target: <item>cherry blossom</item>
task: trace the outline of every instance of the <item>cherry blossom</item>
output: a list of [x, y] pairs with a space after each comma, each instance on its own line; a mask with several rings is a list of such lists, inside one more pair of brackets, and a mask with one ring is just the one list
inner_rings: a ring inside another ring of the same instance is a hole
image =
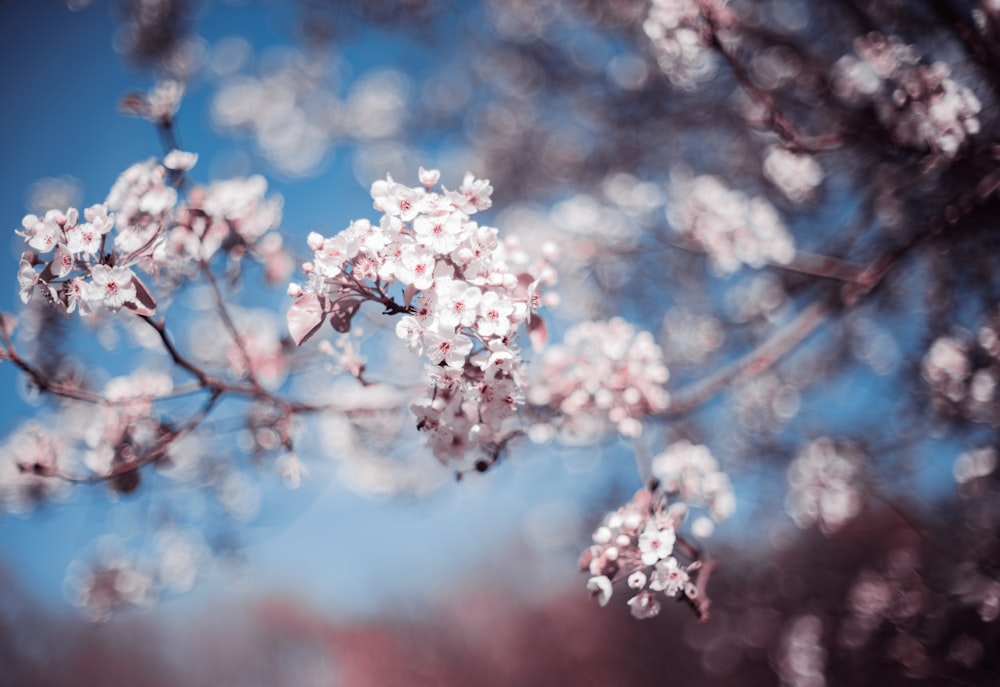
[[748, 197], [744, 193], [730, 189], [717, 177], [705, 175], [691, 179], [679, 174], [674, 181], [673, 198], [668, 207], [667, 217], [674, 228], [691, 239], [709, 255], [713, 269], [722, 276], [732, 274], [744, 265], [759, 268], [768, 263], [786, 264], [793, 259], [795, 251], [793, 241], [782, 220], [773, 206], [761, 197]]
[[669, 406], [669, 395], [663, 387], [670, 374], [663, 361], [663, 353], [649, 332], [638, 331], [622, 318], [613, 318], [606, 322], [582, 322], [567, 331], [562, 344], [548, 347], [542, 357], [539, 374], [529, 389], [529, 401], [533, 404], [557, 409], [562, 416], [556, 422], [564, 437], [587, 441], [602, 434], [609, 424], [627, 437], [641, 433], [642, 421], [647, 415], [662, 411]]
[[900, 144], [933, 151], [947, 158], [954, 158], [967, 139], [980, 131], [980, 125], [977, 115], [982, 107], [974, 91], [953, 81], [949, 66], [943, 62], [924, 64], [917, 47], [905, 43], [897, 36], [886, 36], [876, 31], [855, 39], [854, 53], [842, 56], [833, 69], [834, 91], [845, 101], [854, 104], [873, 103], [882, 124], [888, 128]]
[[[654, 46], [658, 64], [663, 72], [675, 86], [688, 90], [692, 90], [713, 76], [716, 69], [715, 56], [711, 48], [707, 22], [702, 8], [697, 0], [653, 0], [642, 28]], [[714, 0], [706, 5], [712, 6], [712, 11], [721, 15], [725, 14], [726, 0]]]
[[378, 223], [355, 219], [345, 230], [329, 238], [313, 232], [307, 240], [314, 259], [302, 267], [308, 278], [304, 286], [294, 285], [288, 290], [298, 298], [288, 314], [297, 343], [312, 335], [327, 316], [336, 329], [346, 332], [362, 301], [377, 302], [387, 312], [401, 316], [394, 330], [410, 349], [429, 360], [430, 393], [412, 405], [419, 429], [426, 433], [436, 456], [443, 461], [461, 461], [478, 452], [480, 468], [494, 462], [501, 446], [519, 431], [514, 420], [525, 382], [514, 334], [522, 322], [537, 330], [538, 289], [542, 275], [551, 284], [556, 279], [551, 267], [520, 252], [515, 241], [500, 240], [497, 229], [475, 223], [468, 215], [490, 207], [491, 184], [468, 173], [457, 191], [432, 191], [440, 173], [420, 168], [421, 187], [407, 187], [388, 176], [371, 184], [373, 207], [384, 213]]
[[106, 265], [95, 265], [91, 271], [92, 283], [90, 287], [90, 296], [89, 300], [102, 302], [104, 306], [113, 312], [117, 311], [127, 304], [136, 302], [136, 289], [133, 283], [134, 273], [128, 267], [110, 267]]
[[[668, 505], [664, 494], [643, 489], [628, 503], [607, 515], [592, 536], [593, 544], [581, 555], [580, 568], [591, 575], [586, 587], [603, 607], [613, 594], [613, 583], [624, 579], [628, 587], [638, 592], [628, 602], [632, 615], [639, 619], [651, 618], [660, 612], [660, 604], [655, 592], [662, 592], [664, 597], [691, 602], [703, 619], [707, 616], [707, 600], [701, 599], [697, 584], [692, 581], [691, 573], [703, 570], [702, 561], [694, 560], [685, 565], [680, 562], [675, 547], [678, 543], [677, 529], [684, 517], [684, 509]], [[682, 549], [689, 558], [693, 551], [685, 541]]]
[[863, 458], [859, 450], [851, 444], [838, 444], [826, 437], [812, 441], [806, 446], [788, 468], [789, 491], [786, 500], [786, 509], [797, 525], [805, 528], [817, 522], [824, 533], [831, 533], [837, 530], [861, 510], [861, 471]]

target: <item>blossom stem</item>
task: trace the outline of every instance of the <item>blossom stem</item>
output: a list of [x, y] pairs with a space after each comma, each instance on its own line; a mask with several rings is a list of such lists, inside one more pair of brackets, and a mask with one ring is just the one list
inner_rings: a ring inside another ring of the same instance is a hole
[[201, 263], [201, 270], [212, 290], [215, 299], [216, 309], [240, 354], [246, 370], [246, 376], [255, 391], [259, 393], [261, 390], [261, 386], [254, 370], [252, 362], [241, 337], [231, 317], [220, 289], [208, 263], [202, 259]]

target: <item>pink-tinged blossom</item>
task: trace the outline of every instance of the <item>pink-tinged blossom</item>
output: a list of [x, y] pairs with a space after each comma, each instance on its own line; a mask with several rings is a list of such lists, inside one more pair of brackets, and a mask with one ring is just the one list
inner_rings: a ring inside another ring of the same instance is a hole
[[[668, 507], [663, 493], [656, 494], [644, 489], [636, 493], [632, 501], [606, 515], [602, 523], [592, 534], [593, 544], [581, 555], [580, 568], [591, 575], [591, 581], [601, 578], [614, 582], [625, 580], [630, 589], [641, 590], [629, 603], [635, 618], [647, 618], [656, 615], [660, 607], [655, 592], [662, 592], [666, 597], [683, 598], [694, 603], [699, 595], [698, 587], [691, 580], [691, 573], [702, 568], [701, 561], [694, 560], [685, 565], [680, 562], [674, 550], [677, 539], [676, 529], [685, 515], [683, 508]], [[608, 588], [607, 598], [612, 594]], [[587, 589], [596, 583], [590, 582]]]
[[395, 333], [434, 366], [427, 369], [430, 383], [426, 396], [413, 405], [420, 428], [440, 461], [463, 460], [476, 450], [491, 459], [506, 439], [516, 431], [515, 412], [523, 395], [524, 377], [518, 350], [512, 338], [516, 324], [525, 321], [540, 305], [538, 271], [548, 269], [547, 284], [555, 282], [554, 273], [545, 261], [528, 263], [498, 240], [496, 228], [479, 226], [467, 215], [489, 206], [490, 182], [467, 175], [459, 191], [433, 191], [438, 175], [424, 171], [420, 175], [422, 187], [410, 188], [388, 177], [371, 184], [373, 206], [384, 213], [378, 224], [360, 219], [332, 238], [313, 234], [307, 240], [315, 259], [302, 267], [310, 277], [301, 291], [323, 297], [325, 303], [337, 303], [346, 297], [362, 302], [371, 300], [401, 318]]
[[587, 589], [596, 600], [601, 607], [606, 606], [613, 594], [613, 589], [611, 581], [607, 576], [602, 575], [591, 577], [587, 583]]
[[638, 545], [642, 561], [646, 566], [653, 565], [658, 561], [666, 558], [672, 553], [676, 538], [673, 527], [667, 526], [662, 528], [651, 522], [639, 536]]
[[68, 494], [68, 483], [58, 477], [61, 467], [70, 460], [70, 450], [65, 439], [55, 427], [44, 427], [33, 421], [29, 421], [16, 429], [0, 446], [0, 510], [20, 516], [26, 515], [38, 504], [53, 500], [63, 500]]
[[945, 158], [954, 158], [969, 138], [980, 131], [979, 113], [982, 105], [974, 92], [952, 80], [949, 66], [941, 61], [926, 65], [915, 46], [905, 44], [898, 36], [884, 36], [876, 31], [855, 39], [853, 53], [842, 56], [834, 66], [832, 72], [832, 89], [843, 101], [856, 106], [873, 105], [880, 122], [887, 128], [898, 143], [919, 149], [929, 150]]
[[75, 261], [71, 252], [67, 249], [65, 245], [60, 244], [56, 251], [54, 256], [49, 265], [49, 270], [55, 278], [61, 278], [67, 275], [75, 267]]
[[514, 305], [511, 301], [495, 291], [488, 291], [483, 294], [479, 304], [479, 314], [478, 331], [485, 336], [506, 336], [510, 331], [512, 327], [511, 317], [514, 311]]
[[39, 275], [35, 268], [30, 261], [23, 257], [20, 260], [18, 273], [19, 295], [21, 301], [25, 304], [29, 302], [34, 291], [34, 287], [39, 283]]
[[982, 447], [967, 451], [961, 454], [953, 466], [953, 474], [956, 482], [961, 485], [968, 483], [991, 474], [997, 467], [997, 451], [992, 447]]
[[471, 173], [466, 173], [462, 183], [457, 192], [452, 192], [447, 196], [458, 209], [467, 214], [473, 214], [478, 211], [486, 210], [492, 206], [492, 195], [493, 189], [488, 180], [478, 179]]
[[668, 206], [667, 217], [674, 228], [691, 239], [708, 254], [714, 271], [721, 275], [731, 275], [744, 265], [758, 269], [769, 263], [786, 264], [793, 259], [795, 252], [793, 241], [778, 213], [770, 203], [761, 197], [748, 197], [744, 193], [730, 189], [719, 178], [705, 175], [690, 179], [678, 176], [674, 181], [673, 198]]
[[403, 246], [401, 255], [396, 267], [396, 277], [401, 281], [411, 284], [417, 289], [423, 291], [431, 288], [434, 281], [434, 276], [436, 261], [434, 254], [426, 248], [413, 244], [408, 244]]
[[764, 176], [772, 183], [792, 202], [801, 203], [811, 200], [824, 177], [824, 172], [813, 156], [806, 153], [797, 153], [778, 145], [771, 145], [766, 151], [763, 166]]
[[105, 235], [99, 231], [98, 227], [90, 223], [82, 223], [66, 231], [66, 235], [67, 241], [66, 246], [69, 252], [73, 254], [81, 253], [91, 255], [96, 255], [100, 249], [102, 238]]
[[443, 363], [450, 367], [459, 368], [464, 365], [465, 359], [472, 349], [472, 342], [467, 336], [455, 332], [451, 327], [440, 326], [435, 329], [425, 331], [423, 335], [423, 345], [427, 355], [434, 364], [439, 364]]
[[833, 533], [859, 512], [861, 507], [861, 470], [863, 456], [855, 446], [846, 443], [838, 444], [826, 437], [813, 441], [804, 448], [788, 468], [787, 477], [789, 488], [785, 504], [786, 510], [798, 526], [805, 528], [817, 523], [824, 533]]
[[453, 327], [470, 327], [476, 320], [478, 306], [483, 294], [479, 289], [464, 282], [448, 279], [441, 279], [437, 281], [438, 312], [439, 320], [442, 325]]
[[399, 319], [395, 329], [397, 336], [405, 342], [409, 348], [418, 352], [422, 352], [422, 338], [424, 330], [417, 318], [411, 315], [406, 315]]
[[624, 435], [633, 436], [641, 432], [641, 423], [645, 416], [662, 411], [669, 405], [669, 396], [664, 388], [670, 374], [663, 361], [663, 353], [649, 332], [639, 331], [619, 317], [606, 322], [583, 322], [567, 331], [563, 344], [549, 347], [543, 355], [540, 372], [529, 390], [528, 401], [536, 405], [557, 408], [563, 416], [561, 426], [564, 436], [582, 441], [590, 441], [602, 435], [609, 424]]
[[814, 615], [804, 615], [792, 619], [783, 630], [777, 662], [777, 667], [782, 687], [823, 687], [826, 683], [824, 675], [827, 653], [822, 644], [823, 625], [821, 619]]
[[147, 93], [131, 93], [122, 100], [120, 108], [124, 113], [143, 118], [157, 125], [169, 123], [179, 109], [185, 89], [184, 83], [174, 80], [168, 79], [157, 82]]
[[56, 220], [61, 219], [65, 222], [65, 218], [59, 211], [51, 210], [42, 219], [32, 214], [26, 215], [22, 221], [23, 231], [14, 232], [24, 237], [30, 247], [42, 253], [46, 253], [52, 250], [61, 242], [63, 232], [62, 225]]
[[430, 190], [433, 186], [437, 185], [440, 179], [440, 171], [436, 169], [428, 170], [421, 166], [418, 168], [418, 178], [427, 190]]
[[[715, 522], [722, 522], [732, 515], [736, 506], [735, 496], [728, 476], [720, 470], [719, 463], [706, 446], [693, 444], [686, 440], [681, 440], [668, 446], [666, 450], [652, 459], [652, 475], [659, 480], [661, 489], [667, 493], [673, 495], [687, 506], [704, 507]], [[704, 531], [708, 526], [702, 525]]]
[[195, 153], [173, 149], [164, 158], [164, 166], [168, 169], [176, 171], [187, 171], [193, 168], [197, 162], [199, 154]]
[[632, 616], [638, 619], [649, 619], [658, 615], [661, 609], [660, 603], [652, 592], [648, 591], [643, 591], [638, 594], [627, 602], [629, 606]]
[[466, 235], [463, 217], [455, 212], [445, 214], [423, 214], [415, 218], [413, 222], [414, 236], [419, 243], [438, 254], [446, 254], [455, 250]]
[[75, 560], [67, 572], [66, 585], [72, 603], [83, 611], [87, 618], [94, 622], [107, 622], [114, 614], [130, 608], [148, 608], [155, 603], [157, 596], [157, 580], [153, 571], [147, 566], [140, 563], [133, 557], [116, 552], [104, 551], [95, 563], [87, 565]]
[[170, 224], [178, 197], [175, 189], [166, 183], [166, 168], [152, 160], [135, 164], [121, 174], [109, 192], [105, 204], [108, 209], [114, 213], [117, 232], [114, 242], [115, 248], [121, 253], [151, 255], [162, 230]]
[[[689, 91], [713, 77], [716, 67], [707, 21], [703, 14], [702, 3], [695, 0], [653, 0], [647, 17], [643, 24], [643, 30], [652, 43], [661, 70], [675, 86]], [[712, 9], [716, 23], [724, 19], [726, 0], [713, 0], [704, 4]]]
[[683, 592], [690, 579], [688, 572], [680, 566], [676, 558], [671, 556], [655, 563], [655, 567], [649, 583], [649, 588], [654, 591], [661, 591], [669, 597], [677, 597]]
[[388, 174], [385, 180], [378, 180], [372, 183], [371, 192], [375, 209], [389, 215], [398, 217], [404, 222], [412, 222], [423, 210], [424, 189], [411, 188], [393, 181]]
[[253, 244], [267, 232], [277, 228], [281, 222], [283, 203], [282, 197], [277, 195], [267, 196], [267, 183], [263, 176], [255, 175], [245, 178], [236, 178], [217, 181], [202, 189], [202, 199], [199, 209], [214, 223], [223, 223], [236, 235], [248, 244]]
[[134, 275], [131, 269], [124, 267], [112, 267], [105, 265], [95, 265], [91, 270], [92, 281], [88, 300], [98, 301], [114, 313], [127, 304], [136, 303], [136, 289], [132, 282]]
[[966, 382], [971, 372], [971, 364], [967, 345], [959, 339], [952, 337], [940, 337], [934, 341], [923, 360], [922, 367], [923, 376], [935, 392], [954, 402], [962, 401], [966, 394]]

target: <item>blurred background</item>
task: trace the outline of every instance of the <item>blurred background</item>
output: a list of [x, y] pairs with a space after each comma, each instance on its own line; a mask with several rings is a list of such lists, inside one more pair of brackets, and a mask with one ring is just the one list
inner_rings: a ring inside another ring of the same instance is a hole
[[[310, 473], [297, 490], [282, 484], [265, 418], [247, 403], [227, 399], [195, 442], [180, 447], [170, 474], [147, 471], [139, 489], [79, 484], [4, 503], [0, 535], [0, 684], [497, 684], [956, 684], [992, 684], [999, 669], [1000, 568], [996, 458], [1000, 369], [996, 212], [997, 9], [993, 3], [938, 0], [908, 2], [483, 0], [258, 0], [0, 0], [0, 85], [6, 101], [0, 131], [0, 206], [11, 232], [0, 270], [0, 310], [19, 315], [18, 349], [54, 375], [98, 390], [136, 371], [172, 374], [168, 357], [122, 317], [66, 318], [20, 302], [15, 286], [24, 241], [13, 233], [26, 213], [98, 204], [129, 165], [165, 154], [154, 124], [118, 111], [123, 98], [171, 78], [186, 86], [173, 126], [180, 148], [198, 153], [195, 183], [263, 174], [271, 197], [282, 197], [281, 246], [296, 266], [276, 280], [261, 264], [241, 267], [226, 287], [244, 325], [277, 342], [284, 335], [287, 281], [300, 280], [309, 231], [331, 236], [356, 218], [376, 218], [368, 188], [386, 175], [415, 187], [418, 166], [441, 169], [443, 185], [457, 188], [467, 170], [492, 182], [494, 205], [478, 219], [536, 251], [547, 240], [558, 246], [559, 281], [542, 311], [553, 345], [581, 322], [622, 317], [661, 348], [675, 406], [646, 418], [641, 437], [630, 439], [611, 429], [539, 432], [511, 445], [495, 468], [458, 480], [423, 447], [401, 393], [420, 384], [422, 365], [395, 340], [391, 318], [363, 309], [347, 338], [324, 334], [340, 355], [364, 354], [371, 378], [396, 382], [398, 393], [368, 394], [313, 347], [276, 375], [272, 385], [295, 399], [352, 399], [372, 411], [363, 417], [329, 412], [296, 421], [296, 451]], [[712, 618], [704, 624], [684, 604], [668, 604], [656, 619], [636, 621], [619, 595], [604, 609], [590, 599], [576, 561], [605, 513], [625, 503], [649, 476], [651, 458], [684, 441], [708, 447], [736, 497], [733, 516], [703, 523], [697, 545], [720, 565], [711, 580]], [[66, 415], [6, 362], [0, 365], [0, 455], [16, 461], [32, 422], [71, 442], [87, 420]], [[226, 367], [203, 287], [176, 288], [162, 304], [176, 340], [207, 366]], [[157, 594], [114, 616], [80, 589], [121, 561], [160, 581]], [[715, 251], [710, 228], [728, 222], [753, 233], [734, 257]], [[181, 416], [197, 404], [180, 397], [159, 410]], [[524, 351], [537, 371], [544, 354]]]

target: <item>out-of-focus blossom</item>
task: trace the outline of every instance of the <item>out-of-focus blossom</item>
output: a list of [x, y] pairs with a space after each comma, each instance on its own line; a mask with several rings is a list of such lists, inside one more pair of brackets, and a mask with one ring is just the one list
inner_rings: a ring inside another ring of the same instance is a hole
[[37, 505], [52, 500], [64, 499], [69, 493], [68, 483], [60, 478], [60, 471], [71, 458], [72, 454], [65, 436], [51, 428], [44, 428], [32, 420], [18, 427], [0, 446], [0, 509], [16, 515], [26, 515]]
[[770, 181], [790, 200], [796, 203], [802, 203], [811, 199], [824, 177], [824, 172], [813, 156], [805, 153], [797, 153], [777, 145], [770, 145], [766, 151], [763, 166], [764, 175]]
[[855, 39], [854, 53], [843, 56], [833, 67], [833, 87], [838, 96], [850, 104], [873, 104], [881, 123], [889, 129], [899, 144], [933, 151], [947, 158], [953, 158], [965, 142], [981, 129], [977, 116], [982, 106], [975, 93], [952, 79], [949, 66], [943, 62], [924, 64], [915, 46], [906, 44], [897, 36], [884, 36], [876, 31]]
[[690, 179], [679, 176], [674, 179], [673, 199], [668, 206], [667, 217], [674, 228], [691, 239], [709, 255], [714, 270], [721, 275], [731, 274], [744, 265], [759, 268], [768, 263], [785, 264], [791, 261], [795, 253], [793, 241], [782, 220], [772, 205], [760, 197], [749, 198], [744, 193], [730, 189], [716, 177], [705, 175]]
[[863, 456], [857, 448], [849, 444], [837, 444], [829, 438], [820, 438], [808, 444], [788, 468], [788, 479], [789, 489], [785, 505], [787, 512], [800, 527], [809, 527], [816, 522], [824, 533], [833, 533], [859, 512], [861, 507], [861, 486]]
[[991, 447], [984, 447], [965, 452], [960, 455], [953, 466], [953, 474], [957, 483], [961, 485], [991, 474], [997, 467], [997, 454], [995, 449]]
[[179, 109], [185, 89], [184, 84], [175, 80], [170, 79], [157, 82], [147, 93], [132, 93], [124, 97], [119, 107], [124, 113], [144, 118], [155, 124], [164, 125], [170, 123]]
[[[701, 507], [706, 509], [713, 520], [720, 523], [729, 518], [735, 510], [736, 503], [729, 477], [719, 469], [719, 463], [706, 446], [693, 444], [685, 439], [672, 444], [662, 453], [652, 459], [652, 474], [660, 483], [661, 489], [690, 507]], [[702, 531], [710, 529], [710, 522], [701, 526]]]
[[106, 551], [93, 563], [88, 565], [76, 560], [69, 568], [65, 583], [66, 590], [71, 602], [82, 610], [87, 618], [95, 622], [107, 622], [114, 614], [127, 609], [146, 609], [154, 604], [158, 595], [158, 582], [151, 568], [139, 562], [135, 557], [115, 552]]
[[820, 618], [814, 615], [804, 615], [793, 619], [786, 626], [779, 649], [778, 670], [783, 687], [824, 687], [826, 681], [824, 676], [827, 654], [822, 642], [823, 624]]
[[664, 387], [670, 373], [663, 361], [663, 353], [649, 332], [637, 330], [622, 318], [613, 318], [606, 322], [582, 322], [567, 331], [563, 343], [546, 348], [541, 361], [539, 373], [529, 390], [529, 401], [538, 406], [547, 406], [558, 411], [561, 416], [556, 422], [565, 438], [590, 442], [605, 432], [609, 424], [627, 437], [641, 434], [642, 422], [647, 415], [662, 411], [669, 406], [669, 395]]
[[[711, 46], [710, 23], [706, 20], [703, 5], [695, 0], [653, 0], [647, 17], [643, 24], [643, 30], [652, 43], [660, 68], [675, 86], [691, 91], [712, 77], [716, 69], [716, 57]], [[711, 0], [703, 4], [713, 13], [716, 22], [725, 17], [727, 0]]]

